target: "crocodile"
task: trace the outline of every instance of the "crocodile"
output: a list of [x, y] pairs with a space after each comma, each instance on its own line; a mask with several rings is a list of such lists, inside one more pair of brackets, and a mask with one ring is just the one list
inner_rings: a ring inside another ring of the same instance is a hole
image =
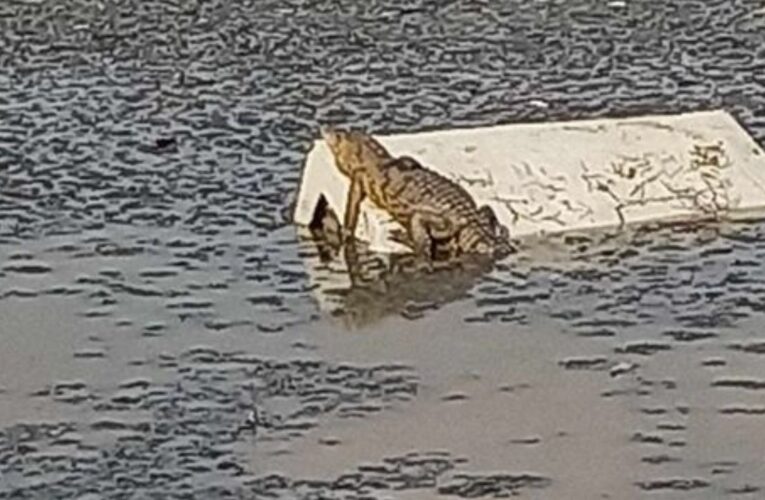
[[376, 206], [386, 212], [405, 229], [404, 234], [399, 236], [399, 240], [410, 248], [419, 256], [432, 260], [443, 257], [455, 258], [465, 254], [483, 254], [501, 258], [515, 251], [509, 240], [509, 230], [499, 223], [492, 209], [486, 205], [478, 207], [473, 198], [462, 186], [426, 167], [410, 156], [395, 157], [381, 144], [371, 136], [359, 131], [342, 130], [324, 125], [321, 133], [333, 156], [337, 168], [350, 182], [343, 225], [344, 240], [352, 240], [357, 226], [361, 204], [366, 197]]

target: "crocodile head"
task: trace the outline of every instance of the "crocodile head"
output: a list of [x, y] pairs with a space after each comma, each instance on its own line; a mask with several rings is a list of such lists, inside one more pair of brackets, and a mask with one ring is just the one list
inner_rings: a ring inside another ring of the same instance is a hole
[[330, 126], [325, 125], [320, 127], [320, 132], [323, 139], [330, 148], [333, 153], [339, 148], [341, 144], [348, 134], [348, 132], [343, 131]]
[[338, 169], [347, 176], [352, 176], [356, 170], [369, 168], [391, 157], [384, 147], [371, 136], [362, 132], [342, 130], [328, 126], [322, 126], [320, 130], [323, 139], [331, 151]]
[[336, 165], [341, 172], [346, 175], [350, 175], [353, 169], [353, 156], [351, 149], [357, 149], [353, 147], [355, 142], [352, 136], [352, 132], [345, 131], [328, 126], [322, 126], [320, 130], [323, 139], [329, 148], [335, 160]]

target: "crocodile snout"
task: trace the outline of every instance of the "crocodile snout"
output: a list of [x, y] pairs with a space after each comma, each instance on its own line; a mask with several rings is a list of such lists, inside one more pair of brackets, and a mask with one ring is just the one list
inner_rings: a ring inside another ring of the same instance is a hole
[[320, 132], [323, 139], [327, 144], [331, 147], [335, 145], [339, 142], [339, 134], [337, 130], [332, 127], [327, 125], [320, 126]]

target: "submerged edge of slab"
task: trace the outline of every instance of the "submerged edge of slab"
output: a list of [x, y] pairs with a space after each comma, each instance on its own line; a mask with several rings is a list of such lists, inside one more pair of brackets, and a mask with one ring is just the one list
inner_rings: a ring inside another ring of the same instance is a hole
[[[467, 189], [478, 203], [490, 205], [514, 238], [664, 219], [732, 214], [765, 206], [765, 153], [731, 115], [723, 110], [670, 115], [533, 124], [514, 124], [489, 127], [374, 136], [395, 155], [409, 154], [426, 166], [450, 178]], [[321, 196], [342, 220], [349, 181], [338, 172], [324, 142], [318, 139], [309, 153], [304, 166], [294, 214], [295, 224], [309, 225]], [[396, 252], [406, 250], [389, 238], [391, 230], [398, 227], [385, 213], [364, 201], [356, 236], [369, 244], [373, 251]]]

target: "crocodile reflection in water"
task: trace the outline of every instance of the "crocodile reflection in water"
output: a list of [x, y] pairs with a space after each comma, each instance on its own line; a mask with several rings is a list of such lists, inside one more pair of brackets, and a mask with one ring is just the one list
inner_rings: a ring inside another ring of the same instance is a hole
[[482, 255], [465, 255], [458, 259], [429, 262], [425, 265], [420, 257], [410, 253], [386, 255], [372, 252], [359, 242], [342, 244], [339, 220], [330, 207], [320, 201], [313, 220], [309, 227], [320, 260], [325, 263], [345, 260], [345, 270], [351, 283], [344, 287], [325, 289], [324, 293], [332, 297], [332, 302], [335, 307], [331, 314], [341, 319], [348, 328], [360, 328], [374, 323], [389, 315], [397, 314], [410, 319], [422, 317], [427, 311], [437, 309], [448, 303], [464, 298], [477, 282], [494, 267], [494, 258]]

